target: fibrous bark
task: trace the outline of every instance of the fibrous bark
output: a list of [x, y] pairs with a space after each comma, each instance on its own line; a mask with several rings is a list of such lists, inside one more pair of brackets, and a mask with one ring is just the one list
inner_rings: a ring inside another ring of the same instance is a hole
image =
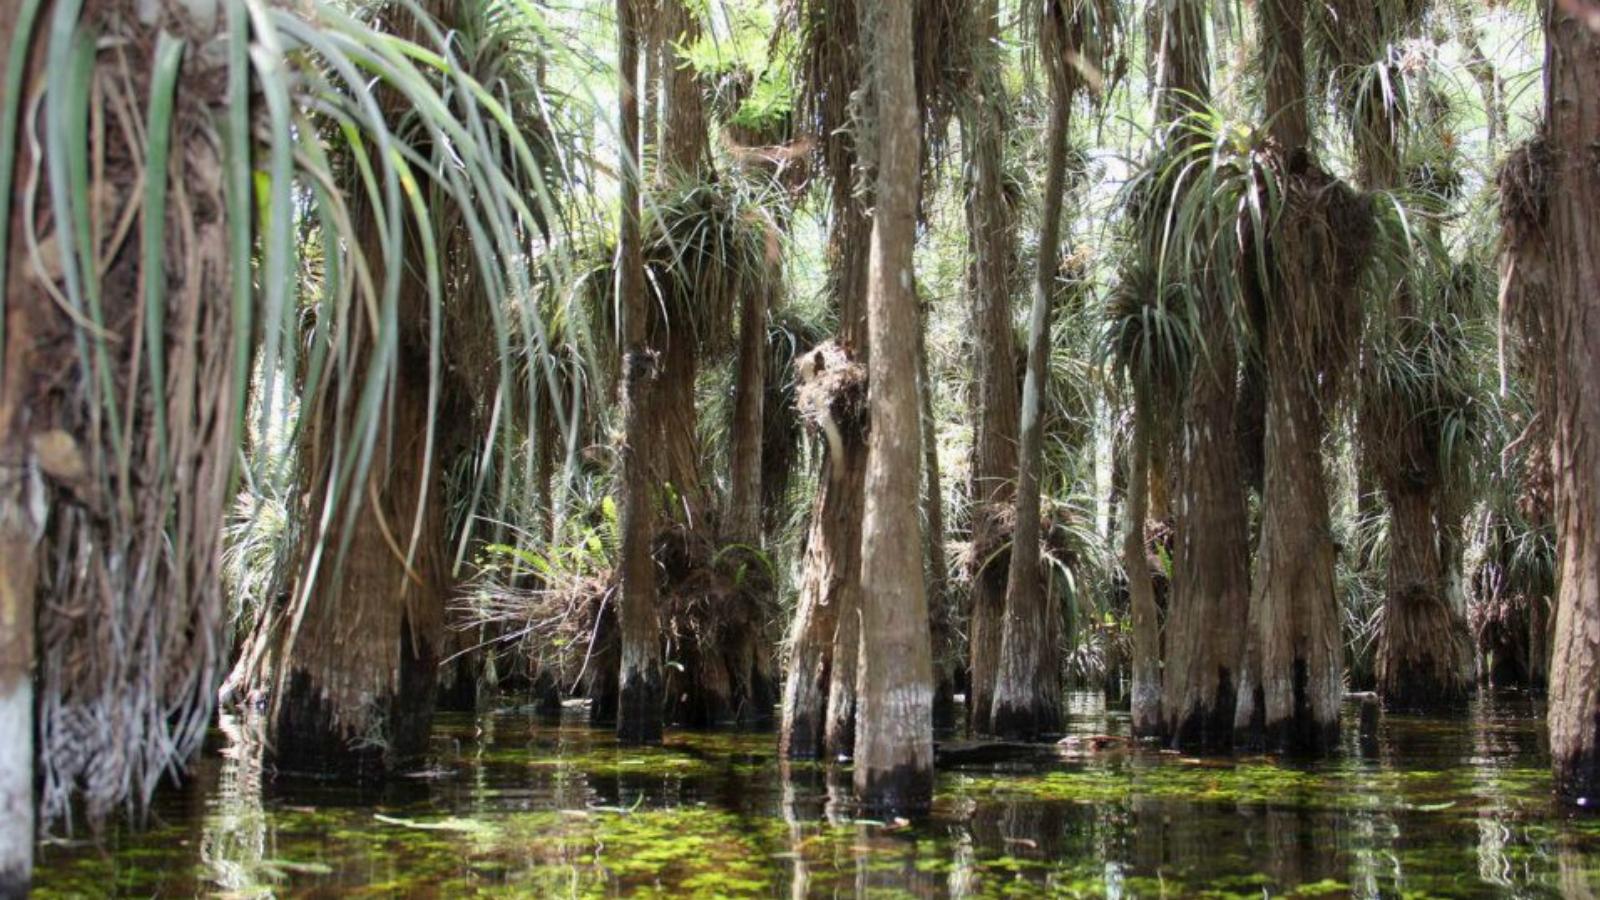
[[1029, 353], [1021, 406], [1021, 443], [1017, 478], [1015, 527], [1009, 566], [999, 665], [990, 724], [995, 735], [1030, 740], [1060, 728], [1060, 705], [1053, 607], [1046, 595], [1040, 573], [1041, 470], [1043, 462], [1043, 400], [1048, 372], [1051, 297], [1059, 265], [1059, 228], [1065, 188], [1065, 169], [1074, 81], [1064, 57], [1065, 24], [1053, 13], [1047, 13], [1045, 51], [1051, 70], [1051, 110], [1046, 132], [1049, 145], [1043, 211], [1029, 325]]
[[[791, 627], [789, 665], [785, 683], [780, 741], [783, 753], [794, 759], [849, 753], [854, 746], [848, 729], [854, 722], [856, 623], [860, 580], [861, 524], [866, 456], [865, 416], [857, 398], [829, 395], [813, 417], [823, 434], [827, 446], [809, 528], [798, 607]], [[814, 350], [795, 364], [802, 380], [830, 379], [846, 366], [861, 366], [867, 345], [864, 299], [869, 223], [847, 183], [834, 188], [835, 203], [829, 241], [831, 290], [841, 309], [837, 357]], [[842, 624], [845, 633], [843, 658], [836, 652]]]
[[[1219, 750], [1231, 745], [1238, 669], [1244, 635], [1238, 624], [1246, 619], [1249, 601], [1249, 555], [1244, 476], [1235, 423], [1237, 399], [1238, 357], [1231, 313], [1221, 291], [1203, 282], [1192, 286], [1196, 298], [1192, 306], [1195, 350], [1184, 393], [1178, 442], [1177, 501], [1174, 519], [1173, 585], [1167, 620], [1162, 701], [1163, 730], [1174, 745], [1187, 750]], [[1164, 6], [1158, 33], [1159, 70], [1157, 104], [1161, 120], [1177, 126], [1182, 117], [1210, 98], [1204, 0], [1174, 0]], [[1180, 125], [1169, 135], [1178, 150], [1188, 147], [1185, 130]]]
[[1261, 274], [1268, 294], [1261, 338], [1267, 378], [1264, 439], [1265, 471], [1257, 562], [1235, 717], [1236, 741], [1245, 746], [1321, 753], [1336, 748], [1344, 666], [1328, 494], [1321, 452], [1327, 412], [1360, 326], [1353, 296], [1371, 237], [1371, 205], [1316, 167], [1308, 153], [1303, 0], [1265, 0], [1260, 6], [1263, 57], [1266, 62], [1266, 114], [1279, 157], [1276, 173], [1282, 193], [1281, 206], [1268, 233], [1251, 236], [1266, 243], [1267, 271]]
[[617, 259], [617, 292], [624, 351], [620, 394], [624, 427], [623, 446], [619, 448], [621, 501], [619, 507], [622, 530], [619, 569], [618, 608], [621, 651], [618, 685], [617, 734], [625, 743], [649, 743], [661, 740], [663, 685], [656, 574], [652, 551], [655, 535], [651, 477], [653, 456], [650, 412], [655, 393], [656, 357], [646, 345], [646, 304], [640, 228], [640, 185], [638, 75], [640, 34], [640, 0], [618, 0], [619, 70], [619, 133], [621, 185], [621, 209]]
[[1159, 612], [1146, 549], [1145, 524], [1148, 511], [1150, 436], [1146, 422], [1148, 401], [1136, 399], [1135, 420], [1127, 511], [1126, 531], [1123, 541], [1122, 556], [1128, 591], [1132, 624], [1131, 708], [1133, 732], [1136, 737], [1156, 736], [1162, 732], [1162, 684]]
[[1600, 187], [1600, 93], [1600, 36], [1574, 5], [1546, 4], [1545, 135], [1551, 164], [1546, 223], [1553, 268], [1551, 319], [1552, 408], [1545, 408], [1552, 424], [1559, 587], [1549, 709], [1550, 740], [1558, 794], [1567, 801], [1591, 800], [1600, 794], [1600, 544], [1595, 539], [1600, 523], [1600, 407], [1593, 394], [1600, 381]]
[[917, 379], [917, 341], [904, 339], [921, 325], [912, 280], [921, 143], [913, 68], [912, 5], [893, 1], [874, 4], [871, 30], [877, 173], [868, 283], [870, 432], [861, 554], [861, 645], [854, 783], [857, 799], [869, 809], [920, 810], [931, 804], [933, 784], [932, 708], [933, 680], [921, 534], [917, 527], [921, 433]]
[[1019, 402], [1016, 367], [1016, 344], [1010, 296], [1015, 260], [1014, 217], [1004, 189], [1004, 151], [1007, 127], [1007, 103], [995, 42], [998, 35], [998, 6], [993, 0], [980, 6], [977, 34], [980, 47], [974, 95], [961, 117], [962, 143], [967, 153], [965, 209], [971, 258], [966, 279], [971, 296], [971, 329], [973, 348], [974, 435], [968, 493], [972, 503], [972, 557], [967, 704], [970, 729], [982, 733], [990, 731], [994, 682], [998, 666], [1009, 554], [1004, 512], [1013, 504], [1016, 473]]

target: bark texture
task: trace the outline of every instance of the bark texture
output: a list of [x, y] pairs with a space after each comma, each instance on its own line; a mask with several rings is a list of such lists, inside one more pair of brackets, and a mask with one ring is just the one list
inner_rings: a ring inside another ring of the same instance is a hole
[[1600, 541], [1600, 407], [1593, 394], [1600, 381], [1600, 205], [1600, 91], [1600, 36], [1568, 4], [1546, 4], [1546, 134], [1551, 163], [1547, 226], [1554, 273], [1551, 308], [1553, 372], [1553, 453], [1559, 584], [1548, 715], [1558, 794], [1567, 801], [1600, 797]]
[[1283, 192], [1282, 204], [1267, 234], [1252, 236], [1267, 243], [1267, 295], [1261, 340], [1268, 382], [1263, 443], [1265, 466], [1260, 533], [1243, 669], [1235, 716], [1236, 740], [1244, 746], [1319, 753], [1336, 749], [1342, 686], [1343, 659], [1327, 486], [1321, 453], [1327, 413], [1359, 332], [1359, 307], [1353, 295], [1371, 236], [1370, 204], [1316, 167], [1308, 152], [1303, 0], [1266, 0], [1259, 6], [1266, 68], [1266, 113], [1279, 155], [1276, 174]]
[[[1237, 397], [1238, 357], [1230, 311], [1221, 292], [1199, 284], [1193, 309], [1196, 351], [1184, 394], [1176, 478], [1178, 498], [1174, 518], [1173, 581], [1167, 620], [1162, 692], [1162, 729], [1173, 745], [1186, 750], [1222, 750], [1232, 744], [1238, 662], [1243, 650], [1244, 631], [1237, 626], [1246, 619], [1249, 603], [1249, 551], [1244, 479], [1235, 424]], [[1176, 0], [1165, 6], [1158, 32], [1158, 115], [1163, 122], [1175, 123], [1210, 96], [1204, 0]], [[1170, 138], [1184, 147], [1181, 130]]]
[[[1389, 512], [1387, 577], [1383, 624], [1376, 655], [1377, 692], [1390, 708], [1420, 710], [1464, 703], [1471, 685], [1471, 655], [1464, 611], [1452, 602], [1451, 587], [1459, 577], [1459, 553], [1446, 552], [1450, 535], [1459, 529], [1459, 520], [1451, 522], [1449, 485], [1441, 462], [1438, 437], [1445, 412], [1442, 385], [1426, 391], [1393, 390], [1387, 372], [1391, 357], [1428, 345], [1431, 335], [1415, 286], [1403, 277], [1395, 284], [1379, 284], [1370, 320], [1359, 416], [1363, 475], [1376, 479]], [[1405, 188], [1401, 167], [1401, 141], [1406, 115], [1418, 114], [1390, 104], [1376, 87], [1351, 91], [1347, 100], [1360, 185], [1367, 190], [1392, 190]], [[1371, 15], [1356, 2], [1341, 18], [1355, 62], [1384, 67], [1393, 79], [1404, 75], [1387, 61], [1392, 41], [1398, 39], [1407, 23]], [[1377, 499], [1365, 490], [1358, 498], [1364, 507]], [[1438, 239], [1437, 223], [1423, 225]]]
[[1471, 687], [1471, 647], [1464, 616], [1453, 605], [1448, 594], [1446, 559], [1440, 533], [1447, 525], [1434, 515], [1438, 505], [1437, 490], [1426, 484], [1392, 483], [1400, 479], [1387, 479], [1386, 493], [1390, 508], [1389, 557], [1384, 620], [1377, 653], [1378, 691], [1386, 707], [1408, 710], [1424, 710], [1464, 703]]
[[[1051, 77], [1052, 105], [1046, 131], [1049, 147], [1037, 268], [1034, 274], [1029, 329], [1029, 353], [1021, 405], [1021, 443], [1017, 478], [1015, 527], [1009, 564], [1000, 656], [990, 724], [995, 735], [1016, 739], [1031, 739], [1060, 730], [1060, 704], [1056, 649], [1051, 618], [1056, 613], [1046, 594], [1040, 572], [1041, 469], [1043, 462], [1043, 397], [1047, 388], [1051, 302], [1059, 261], [1059, 228], [1065, 189], [1065, 167], [1073, 90], [1071, 76], [1058, 70]], [[1053, 69], [1067, 66], [1058, 60]]]
[[[790, 758], [812, 758], [851, 752], [854, 744], [845, 728], [854, 721], [856, 620], [860, 588], [861, 530], [866, 464], [865, 415], [846, 397], [828, 396], [822, 415], [827, 446], [809, 527], [798, 608], [791, 628], [789, 665], [785, 683], [780, 738], [781, 751]], [[855, 354], [845, 363], [860, 366], [868, 344], [864, 301], [869, 222], [846, 182], [834, 186], [834, 211], [829, 240], [831, 290], [840, 307], [839, 349]], [[814, 351], [797, 365], [802, 379], [830, 379], [841, 363]], [[842, 627], [845, 631], [843, 659], [835, 652]], [[834, 742], [827, 741], [831, 721]]]
[[651, 407], [656, 391], [656, 355], [646, 346], [647, 318], [641, 239], [638, 75], [640, 38], [640, 0], [618, 0], [619, 64], [619, 132], [621, 183], [621, 208], [617, 266], [617, 292], [624, 352], [620, 393], [624, 426], [623, 444], [619, 449], [622, 498], [619, 507], [622, 532], [619, 571], [618, 608], [621, 651], [618, 684], [617, 735], [625, 743], [659, 742], [662, 733], [663, 685], [656, 571], [652, 551], [655, 535], [652, 496], [652, 434]]
[[[0, 385], [0, 897], [25, 897], [31, 877], [34, 846], [34, 726], [35, 605], [39, 545], [46, 523], [47, 511], [45, 489], [32, 452], [26, 407], [28, 386], [32, 384], [35, 311], [27, 310], [21, 300], [31, 294], [6, 285], [4, 365]], [[0, 46], [9, 46], [12, 23], [0, 13]], [[8, 280], [19, 282], [20, 254], [10, 254]], [[13, 235], [21, 218], [8, 208], [5, 215], [13, 215]]]
[[1014, 215], [1004, 187], [1004, 150], [1008, 125], [1008, 107], [996, 42], [1000, 33], [996, 0], [986, 0], [980, 7], [977, 29], [979, 52], [972, 99], [961, 115], [962, 144], [967, 153], [965, 209], [971, 258], [967, 273], [973, 346], [974, 437], [968, 493], [972, 503], [972, 547], [967, 706], [970, 729], [979, 733], [990, 732], [994, 685], [999, 659], [1009, 555], [1005, 512], [1014, 504], [1019, 410], [1016, 347], [1011, 298], [1016, 253]]
[[1127, 526], [1123, 541], [1122, 556], [1128, 591], [1132, 624], [1132, 690], [1131, 707], [1133, 732], [1136, 737], [1156, 736], [1162, 732], [1162, 704], [1161, 639], [1159, 613], [1147, 554], [1145, 521], [1148, 510], [1150, 434], [1144, 418], [1151, 414], [1142, 400], [1136, 402], [1134, 444], [1131, 455], [1132, 465], [1128, 480]]
[[759, 547], [761, 541], [762, 511], [762, 442], [768, 358], [767, 327], [769, 300], [766, 287], [747, 291], [741, 302], [739, 342], [731, 435], [729, 488], [727, 506], [723, 519], [723, 534], [730, 541]]
[[861, 655], [859, 662], [859, 711], [853, 780], [858, 801], [876, 810], [921, 810], [931, 804], [933, 787], [932, 705], [933, 681], [929, 627], [923, 572], [923, 545], [917, 523], [921, 465], [917, 341], [905, 339], [921, 326], [912, 280], [921, 144], [913, 64], [912, 4], [883, 1], [870, 7], [877, 174], [868, 282], [870, 435], [862, 534]]
[[[438, 472], [424, 467], [424, 439], [428, 431], [426, 362], [402, 361], [397, 367], [391, 403], [379, 441], [374, 464], [361, 488], [364, 497], [348, 526], [333, 522], [325, 536], [314, 527], [304, 529], [293, 596], [299, 600], [289, 618], [277, 627], [273, 664], [261, 673], [274, 679], [267, 760], [282, 771], [339, 772], [374, 779], [415, 762], [425, 750], [434, 704], [439, 654], [444, 640], [443, 513]], [[309, 487], [302, 497], [301, 515], [314, 522], [328, 501], [329, 469], [339, 464], [332, 433], [355, 415], [330, 397], [327, 409], [316, 411], [302, 453]], [[406, 560], [411, 531], [420, 503], [425, 501], [415, 554]]]
[[[29, 417], [26, 410], [35, 369], [33, 354], [38, 337], [31, 326], [41, 311], [27, 307], [23, 300], [37, 294], [23, 289], [22, 275], [26, 263], [20, 241], [12, 240], [12, 246], [0, 246], [7, 259], [7, 280], [0, 285], [7, 299], [0, 311], [4, 318], [3, 367], [0, 371], [0, 898], [26, 897], [31, 880], [34, 846], [34, 723], [35, 605], [39, 543], [46, 525], [47, 510], [44, 487], [31, 448]], [[11, 47], [19, 11], [18, 4], [6, 4], [0, 8], [0, 47]], [[10, 218], [10, 234], [15, 237], [26, 222], [19, 204], [8, 202], [3, 214]], [[17, 172], [29, 161], [28, 150], [19, 146]]]

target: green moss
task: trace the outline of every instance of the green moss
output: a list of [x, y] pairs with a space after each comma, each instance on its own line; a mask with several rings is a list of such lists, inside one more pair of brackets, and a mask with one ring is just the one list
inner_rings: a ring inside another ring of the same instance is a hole
[[205, 788], [206, 804], [184, 799], [152, 831], [112, 833], [103, 854], [88, 847], [44, 849], [37, 895], [284, 895], [546, 897], [765, 897], [788, 894], [801, 882], [809, 895], [924, 896], [942, 894], [959, 882], [970, 897], [1263, 896], [1558, 894], [1564, 886], [1600, 878], [1600, 819], [1568, 819], [1551, 801], [1551, 778], [1532, 734], [1537, 722], [1517, 720], [1511, 737], [1485, 751], [1477, 733], [1459, 723], [1391, 719], [1394, 744], [1376, 760], [1348, 758], [1297, 766], [1262, 756], [1195, 762], [1167, 754], [1126, 752], [1005, 771], [941, 772], [932, 816], [911, 826], [862, 823], [832, 805], [823, 762], [789, 766], [791, 781], [783, 783], [771, 733], [672, 733], [660, 748], [620, 748], [605, 731], [539, 725], [508, 715], [483, 722], [453, 717], [440, 728], [439, 778], [391, 786], [375, 797], [324, 784], [275, 789], [267, 799], [235, 782]]

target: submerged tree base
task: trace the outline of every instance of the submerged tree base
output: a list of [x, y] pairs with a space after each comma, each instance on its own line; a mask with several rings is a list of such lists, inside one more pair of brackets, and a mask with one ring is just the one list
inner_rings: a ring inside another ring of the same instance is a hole
[[662, 684], [658, 675], [652, 672], [624, 673], [619, 691], [617, 723], [617, 734], [619, 742], [626, 744], [651, 744], [660, 742], [663, 734], [663, 696]]
[[1324, 704], [1331, 712], [1320, 716], [1310, 692], [1309, 666], [1306, 660], [1297, 657], [1293, 663], [1292, 700], [1286, 713], [1270, 714], [1267, 693], [1259, 684], [1248, 695], [1249, 707], [1239, 709], [1235, 719], [1241, 726], [1235, 732], [1235, 744], [1238, 749], [1314, 756], [1328, 754], [1339, 747], [1339, 730], [1338, 703]]
[[1201, 704], [1192, 706], [1169, 726], [1169, 737], [1173, 746], [1185, 750], [1208, 752], [1226, 751], [1232, 747], [1234, 739], [1234, 719], [1236, 707], [1236, 695], [1231, 668], [1218, 667], [1214, 692]]
[[364, 718], [373, 723], [371, 735], [350, 729], [306, 670], [291, 671], [285, 695], [277, 701], [272, 738], [265, 752], [267, 762], [279, 772], [352, 778], [361, 782], [375, 782], [415, 764], [424, 755], [433, 718], [434, 701], [433, 659], [417, 659], [407, 646], [402, 653], [398, 693], [375, 700]]
[[1041, 699], [1031, 703], [1011, 704], [1002, 700], [997, 702], [992, 719], [992, 733], [1001, 740], [1024, 741], [1034, 741], [1057, 734], [1061, 729], [1061, 719], [1059, 706]]
[[931, 765], [923, 767], [907, 763], [888, 770], [865, 771], [856, 777], [855, 789], [858, 805], [866, 816], [907, 816], [925, 814], [931, 807], [934, 790], [934, 773]]

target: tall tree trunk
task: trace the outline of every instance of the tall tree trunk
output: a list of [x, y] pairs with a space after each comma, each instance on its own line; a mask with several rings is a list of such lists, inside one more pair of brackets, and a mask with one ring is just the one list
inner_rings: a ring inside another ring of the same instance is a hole
[[617, 0], [619, 81], [620, 215], [617, 267], [617, 290], [625, 351], [620, 394], [624, 426], [624, 445], [620, 448], [621, 530], [618, 613], [621, 642], [617, 734], [624, 743], [653, 743], [661, 739], [663, 699], [662, 653], [655, 565], [653, 557], [654, 513], [651, 497], [652, 448], [651, 409], [656, 379], [654, 355], [646, 345], [648, 307], [644, 292], [640, 221], [640, 181], [638, 80], [641, 0]]
[[1007, 536], [1004, 522], [1014, 502], [1019, 408], [1015, 340], [1010, 294], [1016, 253], [1013, 214], [1004, 192], [1004, 154], [1007, 126], [1007, 102], [996, 43], [999, 35], [998, 4], [989, 0], [980, 7], [976, 45], [979, 55], [974, 97], [961, 116], [962, 142], [970, 158], [966, 167], [966, 217], [971, 258], [967, 277], [971, 300], [975, 408], [971, 476], [973, 569], [969, 621], [969, 671], [967, 699], [969, 726], [975, 732], [990, 732], [994, 685], [999, 659], [1008, 566]]
[[[8, 216], [10, 241], [0, 244], [7, 264], [0, 315], [4, 331], [0, 379], [0, 898], [26, 897], [31, 880], [35, 829], [34, 711], [35, 607], [39, 545], [48, 513], [43, 486], [32, 453], [27, 411], [36, 368], [32, 357], [39, 340], [32, 327], [43, 321], [40, 291], [25, 289], [27, 258], [17, 237], [27, 225], [22, 204], [7, 199], [3, 215]], [[19, 23], [20, 3], [0, 5], [0, 47], [11, 48]], [[16, 141], [13, 174], [24, 172], [33, 161], [24, 141]], [[0, 91], [7, 85], [0, 75]]]
[[[1193, 750], [1221, 750], [1232, 744], [1237, 667], [1243, 646], [1243, 632], [1237, 625], [1246, 618], [1249, 601], [1249, 547], [1244, 484], [1235, 426], [1237, 355], [1233, 325], [1222, 293], [1201, 285], [1195, 307], [1196, 354], [1183, 398], [1174, 541], [1172, 593], [1168, 608], [1162, 694], [1163, 730], [1176, 747]], [[1163, 7], [1157, 39], [1159, 62], [1157, 104], [1160, 121], [1174, 125], [1210, 97], [1205, 0], [1174, 0]], [[1182, 148], [1185, 134], [1179, 127], [1170, 135]]]
[[[662, 491], [665, 521], [681, 520], [691, 529], [702, 529], [709, 504], [701, 471], [703, 455], [699, 440], [695, 397], [700, 337], [686, 321], [666, 321], [653, 328], [650, 337], [659, 353], [660, 367], [651, 406], [647, 412], [653, 420], [657, 487], [670, 485], [671, 491]], [[699, 23], [680, 0], [638, 0], [655, 6], [650, 26], [650, 55], [656, 66], [651, 76], [660, 78], [661, 124], [656, 181], [664, 184], [676, 179], [699, 179], [708, 166], [707, 131], [700, 88], [694, 72], [678, 59], [678, 47], [692, 44], [700, 32]]]
[[920, 429], [923, 453], [923, 500], [926, 552], [928, 605], [935, 680], [934, 714], [937, 725], [953, 724], [956, 666], [953, 625], [948, 600], [948, 584], [943, 499], [933, 398], [933, 386], [928, 369], [927, 334], [927, 315], [925, 310], [920, 317], [918, 337], [918, 375], [920, 410]]
[[[1436, 445], [1441, 412], [1432, 398], [1375, 388], [1364, 391], [1359, 411], [1363, 471], [1372, 469], [1389, 509], [1387, 581], [1383, 624], [1376, 655], [1377, 690], [1387, 707], [1421, 710], [1464, 703], [1470, 688], [1470, 645], [1464, 612], [1455, 608], [1450, 595], [1452, 557], [1445, 554], [1446, 533], [1457, 528], [1446, 511], [1448, 486]], [[1352, 108], [1352, 137], [1356, 151], [1358, 180], [1367, 191], [1404, 188], [1400, 164], [1402, 119], [1375, 87]], [[1405, 282], [1380, 287], [1382, 295], [1374, 298], [1374, 333], [1403, 349], [1422, 345], [1429, 339], [1412, 284]], [[1373, 28], [1358, 29], [1355, 39], [1362, 63], [1386, 66], [1392, 40], [1399, 36]], [[1358, 499], [1365, 519], [1372, 494], [1364, 492]], [[1368, 358], [1365, 366], [1383, 366], [1382, 359]], [[1424, 225], [1438, 238], [1436, 223]], [[1392, 77], [1402, 77], [1393, 66]]]
[[860, 688], [854, 778], [857, 799], [869, 809], [924, 809], [931, 803], [933, 784], [932, 709], [933, 679], [921, 536], [916, 526], [921, 461], [916, 342], [904, 338], [920, 326], [914, 289], [913, 256], [922, 141], [913, 71], [912, 4], [884, 0], [869, 7], [875, 20], [871, 33], [875, 139], [879, 151], [867, 295], [870, 355], [868, 383], [870, 428], [861, 555], [861, 614]]
[[[838, 470], [824, 469], [828, 504], [837, 506], [820, 519], [823, 527], [817, 574], [843, 579], [828, 589], [837, 604], [837, 622], [831, 637], [831, 662], [824, 731], [824, 752], [834, 759], [852, 754], [857, 742], [859, 672], [858, 667], [861, 638], [861, 611], [865, 581], [862, 571], [862, 534], [868, 463], [868, 438], [860, 428], [848, 428], [841, 443], [842, 463]], [[847, 279], [841, 299], [841, 339], [846, 347], [856, 350], [856, 363], [870, 367], [870, 344], [868, 332], [868, 273], [871, 221], [857, 200], [851, 198], [846, 216], [855, 217], [860, 243], [846, 250], [844, 275]], [[869, 409], [865, 421], [872, 421]]]
[[1128, 479], [1127, 527], [1123, 543], [1123, 566], [1127, 581], [1132, 623], [1132, 689], [1131, 708], [1133, 733], [1138, 737], [1159, 735], [1162, 729], [1162, 683], [1159, 615], [1147, 552], [1145, 525], [1150, 491], [1149, 461], [1151, 437], [1146, 418], [1152, 414], [1143, 400], [1136, 400], [1131, 470]]
[[[1049, 621], [1056, 613], [1045, 592], [1040, 573], [1041, 470], [1043, 461], [1043, 401], [1048, 375], [1051, 300], [1059, 263], [1059, 241], [1072, 96], [1070, 76], [1059, 72], [1051, 78], [1052, 104], [1046, 132], [1049, 148], [1038, 256], [1032, 287], [1028, 360], [1021, 405], [1021, 443], [1016, 493], [1014, 536], [1009, 564], [999, 666], [994, 692], [991, 728], [996, 735], [1027, 740], [1058, 730], [1061, 724], [1056, 649], [1051, 639], [1056, 630]], [[1051, 68], [1066, 66], [1064, 62], [1054, 61]]]
[[[428, 286], [415, 267], [423, 240], [410, 222], [403, 229], [398, 262], [398, 348], [371, 464], [363, 483], [345, 488], [355, 513], [319, 523], [326, 507], [343, 451], [359, 417], [359, 390], [344, 384], [304, 408], [301, 444], [302, 528], [291, 614], [271, 631], [278, 644], [262, 657], [269, 664], [255, 677], [258, 686], [272, 685], [265, 760], [280, 770], [307, 772], [350, 772], [361, 778], [378, 778], [415, 763], [425, 751], [438, 695], [439, 661], [447, 650], [445, 622], [449, 567], [440, 449], [430, 436], [436, 426], [430, 406], [439, 388], [431, 371], [438, 346], [430, 346]], [[367, 260], [383, 260], [386, 254], [375, 210], [358, 203], [351, 216]], [[363, 354], [375, 354], [386, 337], [360, 316], [353, 318], [351, 342]], [[399, 119], [402, 101], [395, 91], [385, 88], [378, 99], [386, 115]], [[415, 37], [421, 24], [409, 13], [393, 24], [402, 36]], [[433, 5], [426, 14], [448, 17], [449, 6]]]
[[[4, 365], [0, 385], [0, 897], [26, 897], [31, 877], [34, 848], [34, 723], [35, 605], [39, 544], [46, 522], [45, 491], [31, 450], [27, 407], [35, 369], [32, 358], [36, 342], [33, 325], [46, 319], [28, 301], [39, 293], [23, 289], [25, 257], [0, 246], [9, 256], [4, 309]], [[0, 13], [0, 46], [9, 46], [14, 24], [6, 13]], [[3, 213], [12, 218], [11, 235], [17, 235], [25, 220], [17, 203]]]
[[[274, 683], [266, 759], [278, 769], [303, 772], [346, 771], [363, 778], [379, 777], [414, 763], [425, 751], [434, 708], [440, 652], [444, 643], [444, 527], [439, 472], [425, 468], [425, 437], [429, 429], [427, 365], [402, 353], [373, 465], [361, 490], [360, 507], [347, 531], [340, 522], [331, 523], [325, 536], [313, 525], [304, 528], [298, 559], [305, 561], [291, 593], [301, 604], [288, 623], [276, 630], [280, 642], [270, 674]], [[329, 395], [325, 409], [311, 410], [301, 459], [309, 486], [302, 501], [302, 514], [310, 524], [325, 506], [331, 468], [339, 464], [334, 433], [352, 421], [355, 411]], [[423, 491], [426, 498], [414, 556], [407, 565], [406, 551]], [[415, 303], [419, 286], [409, 276], [400, 290]]]
[[1549, 707], [1550, 740], [1558, 793], [1568, 801], [1600, 796], [1600, 541], [1600, 410], [1593, 393], [1600, 381], [1600, 168], [1594, 153], [1600, 137], [1600, 36], [1574, 5], [1546, 3], [1546, 137], [1553, 166], [1548, 197], [1548, 239], [1553, 261], [1552, 322], [1553, 409], [1546, 409], [1552, 420], [1559, 585]]
[[[1256, 580], [1252, 593], [1246, 655], [1235, 720], [1238, 740], [1243, 746], [1309, 752], [1327, 751], [1337, 746], [1343, 658], [1334, 585], [1334, 557], [1321, 449], [1323, 426], [1319, 404], [1297, 371], [1273, 375], [1268, 394], [1265, 445], [1266, 470]], [[1268, 370], [1287, 368], [1281, 360], [1275, 367], [1269, 356]]]
[[[762, 512], [761, 451], [763, 430], [766, 371], [768, 359], [767, 333], [768, 287], [747, 290], [742, 300], [737, 367], [734, 388], [734, 408], [730, 434], [730, 482], [723, 531], [728, 540], [753, 546], [760, 545]], [[768, 263], [777, 269], [777, 260]]]
[[1402, 478], [1387, 479], [1386, 493], [1390, 507], [1389, 557], [1384, 620], [1376, 660], [1378, 691], [1386, 706], [1400, 709], [1423, 710], [1463, 703], [1470, 688], [1470, 646], [1465, 619], [1451, 603], [1441, 530], [1449, 526], [1435, 516], [1440, 504], [1436, 486], [1409, 484]]
[[1262, 53], [1267, 66], [1265, 112], [1280, 153], [1281, 210], [1268, 233], [1250, 237], [1266, 243], [1268, 294], [1262, 343], [1268, 382], [1264, 433], [1265, 472], [1257, 564], [1235, 720], [1237, 740], [1244, 745], [1322, 753], [1336, 748], [1344, 666], [1328, 495], [1321, 451], [1326, 427], [1325, 406], [1330, 405], [1359, 328], [1359, 307], [1352, 301], [1370, 237], [1370, 204], [1318, 169], [1310, 157], [1303, 28], [1303, 0], [1266, 0], [1260, 5]]
[[[860, 423], [835, 423], [838, 441], [831, 441], [822, 466], [807, 539], [798, 607], [791, 629], [789, 667], [785, 681], [780, 740], [781, 751], [790, 758], [809, 758], [850, 752], [855, 744], [847, 730], [855, 718], [855, 633], [860, 579], [861, 523], [866, 465], [866, 442]], [[847, 180], [835, 180], [829, 242], [831, 293], [840, 305], [840, 346], [860, 358], [868, 348], [864, 301], [869, 221]], [[845, 654], [836, 654], [841, 623], [846, 629]], [[827, 742], [831, 720], [833, 736], [843, 743]]]

